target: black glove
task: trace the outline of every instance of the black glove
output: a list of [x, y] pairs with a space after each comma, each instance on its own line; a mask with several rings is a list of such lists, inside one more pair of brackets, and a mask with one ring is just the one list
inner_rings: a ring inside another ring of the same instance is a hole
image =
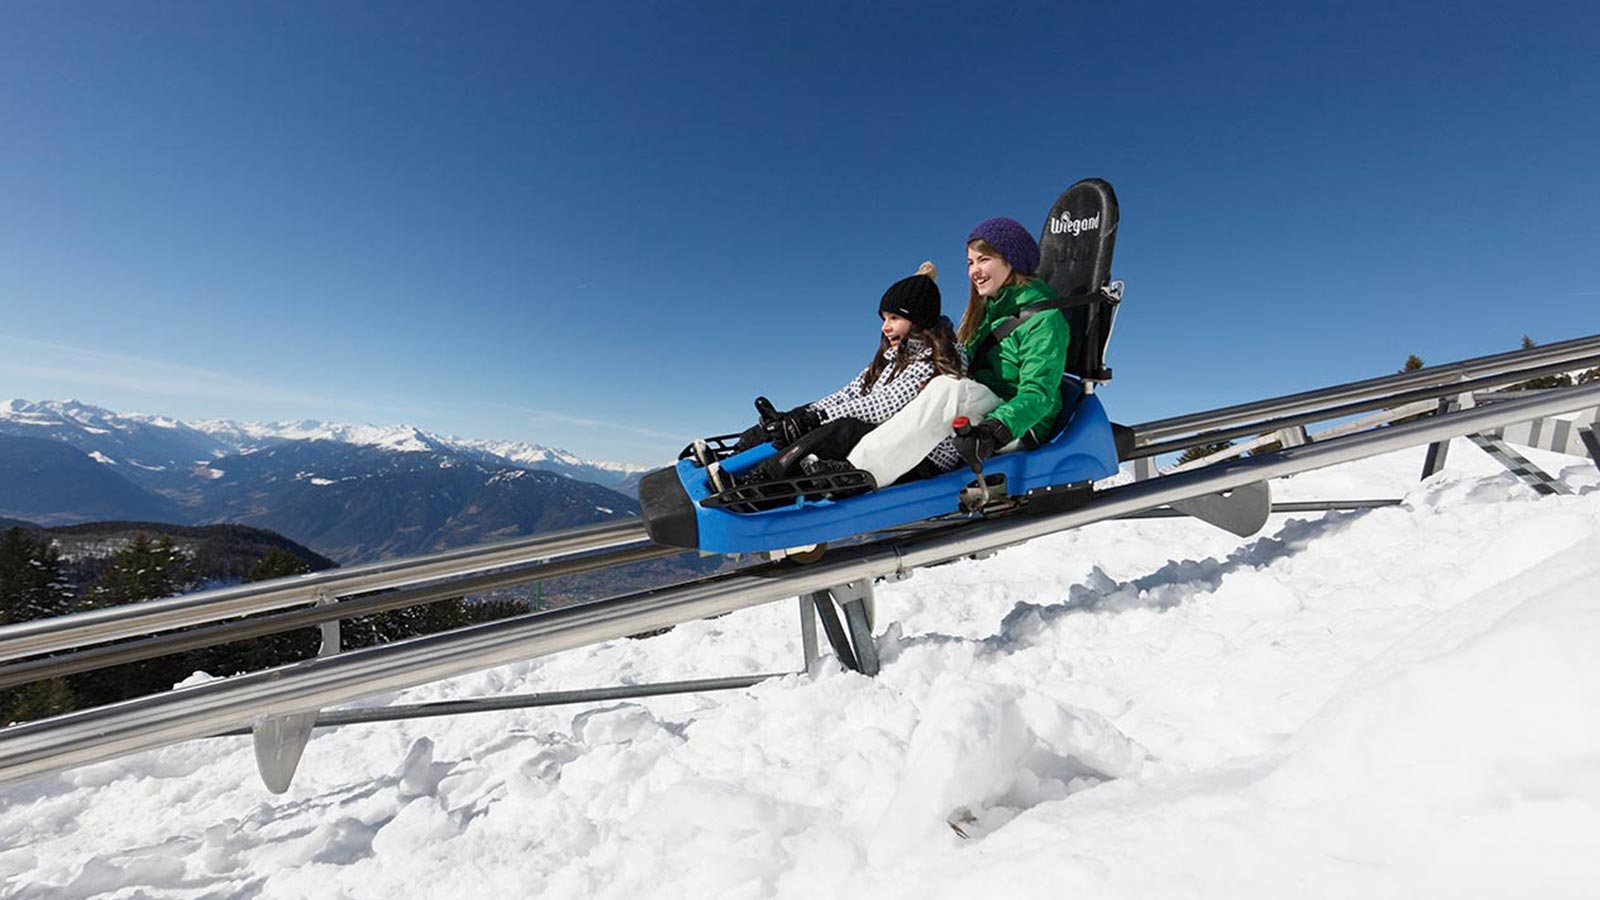
[[801, 406], [777, 416], [777, 433], [774, 442], [780, 448], [795, 443], [802, 436], [820, 426], [822, 422], [820, 414], [809, 406]]
[[1004, 424], [997, 419], [991, 418], [985, 420], [976, 426], [957, 426], [954, 440], [958, 451], [964, 461], [970, 466], [977, 468], [985, 460], [992, 456], [1001, 448], [1012, 442], [1013, 437]]
[[780, 450], [792, 444], [805, 434], [820, 426], [822, 419], [818, 412], [808, 406], [803, 405], [783, 413], [778, 413], [767, 398], [759, 397], [754, 401], [759, 418], [759, 427], [766, 432], [767, 439]]

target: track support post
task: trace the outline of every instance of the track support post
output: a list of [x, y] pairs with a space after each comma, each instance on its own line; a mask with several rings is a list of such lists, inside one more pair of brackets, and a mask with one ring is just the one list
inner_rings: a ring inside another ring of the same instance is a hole
[[1600, 466], [1600, 423], [1580, 432], [1580, 439], [1598, 468]]
[[[270, 792], [280, 795], [288, 790], [320, 711], [314, 710], [264, 718], [252, 725], [252, 736], [259, 775]], [[321, 625], [322, 643], [317, 656], [324, 657], [338, 654], [342, 648], [340, 620], [332, 620]], [[339, 600], [325, 588], [318, 591], [316, 606], [335, 605]]]
[[[1423, 468], [1420, 475], [1419, 480], [1425, 480], [1443, 470], [1447, 459], [1450, 441], [1446, 440], [1428, 445]], [[1452, 400], [1447, 397], [1439, 401], [1435, 415], [1444, 415], [1451, 411], [1453, 404]]]
[[[872, 579], [862, 579], [809, 594], [801, 598], [803, 604], [810, 602], [837, 657], [847, 668], [874, 677], [879, 671], [879, 660], [873, 637], [875, 606]], [[809, 617], [803, 614], [802, 623], [803, 640]], [[843, 611], [843, 621], [838, 615]], [[813, 657], [808, 655], [808, 664]]]
[[812, 597], [808, 594], [798, 597], [801, 630], [802, 652], [803, 656], [802, 671], [809, 671], [811, 666], [820, 656], [817, 637], [816, 619]]

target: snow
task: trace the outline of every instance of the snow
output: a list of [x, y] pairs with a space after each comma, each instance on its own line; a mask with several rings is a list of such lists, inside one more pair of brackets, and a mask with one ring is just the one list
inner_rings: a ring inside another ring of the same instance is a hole
[[[0, 788], [0, 896], [253, 897], [990, 897], [1588, 897], [1600, 872], [1600, 653], [1600, 604], [1600, 479], [1589, 461], [1528, 452], [1576, 493], [1541, 499], [1460, 440], [1445, 472], [1419, 485], [1420, 449], [1274, 483], [1278, 499], [1404, 498], [1404, 505], [1361, 512], [1275, 516], [1261, 536], [1242, 540], [1187, 520], [1139, 520], [1098, 524], [878, 587], [880, 677], [864, 679], [831, 661], [745, 690], [346, 727], [316, 732], [289, 793], [274, 797], [259, 785], [248, 739], [201, 740]], [[654, 639], [614, 641], [369, 700], [386, 704], [794, 669], [801, 655], [793, 601], [683, 625]]]
[[601, 482], [613, 484], [652, 467], [582, 459], [566, 451], [520, 442], [467, 439], [428, 432], [411, 425], [357, 425], [309, 419], [268, 423], [240, 422], [220, 419], [184, 422], [165, 416], [118, 412], [74, 401], [31, 401], [15, 399], [0, 401], [0, 420], [28, 426], [51, 427], [69, 425], [90, 435], [107, 435], [115, 431], [132, 432], [142, 425], [172, 431], [191, 430], [208, 437], [224, 446], [212, 451], [214, 457], [231, 453], [248, 454], [285, 441], [331, 441], [406, 453], [448, 451], [487, 456], [502, 464], [528, 468], [553, 467], [556, 472], [587, 480], [599, 473]]
[[465, 439], [453, 436], [439, 436], [442, 441], [454, 447], [480, 451], [516, 464], [532, 466], [541, 463], [555, 463], [580, 468], [591, 468], [623, 475], [629, 475], [647, 471], [654, 467], [622, 463], [582, 459], [567, 451], [521, 442]]
[[90, 452], [88, 455], [97, 462], [106, 465], [117, 465], [117, 462], [99, 451], [95, 450]]
[[259, 446], [280, 441], [313, 441], [322, 440], [376, 447], [401, 452], [425, 452], [437, 449], [425, 433], [410, 425], [383, 426], [328, 423], [317, 420], [269, 423], [241, 423], [228, 420], [205, 420], [192, 423], [192, 427], [217, 439], [246, 448], [250, 443]]

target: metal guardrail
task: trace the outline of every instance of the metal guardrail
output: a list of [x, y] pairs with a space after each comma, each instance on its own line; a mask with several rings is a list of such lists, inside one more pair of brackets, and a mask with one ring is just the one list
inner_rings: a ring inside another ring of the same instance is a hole
[[[1437, 387], [1476, 379], [1512, 376], [1499, 383], [1508, 383], [1543, 374], [1592, 367], [1600, 353], [1600, 335], [1591, 335], [1536, 347], [1475, 358], [1288, 395], [1147, 422], [1133, 427], [1141, 446], [1203, 431], [1208, 432], [1266, 419], [1300, 415], [1332, 406], [1364, 403], [1408, 391]], [[1259, 427], [1251, 425], [1238, 433], [1254, 433]], [[1454, 391], [1444, 391], [1432, 396], [1444, 396]], [[1274, 430], [1263, 425], [1259, 431]]]
[[291, 630], [528, 583], [532, 580], [556, 578], [681, 554], [682, 549], [643, 544], [582, 556], [547, 560], [537, 565], [454, 579], [441, 583], [366, 595], [242, 620], [203, 626], [0, 665], [0, 689], [39, 680], [54, 678], [230, 642], [246, 640]]
[[[1583, 366], [1600, 365], [1600, 354], [1571, 361], [1503, 372], [1463, 381], [1440, 384], [1373, 396], [1365, 399], [1332, 405], [1314, 406], [1269, 419], [1250, 421], [1244, 424], [1193, 433], [1177, 439], [1141, 444], [1126, 458], [1135, 459], [1182, 451], [1192, 446], [1231, 440], [1392, 407], [1412, 405], [1422, 401], [1453, 397], [1470, 392], [1496, 389], [1531, 378], [1566, 372], [1575, 364]], [[1136, 441], [1143, 436], [1136, 427]]]
[[630, 520], [446, 551], [429, 555], [271, 580], [8, 625], [0, 627], [0, 662], [242, 616], [312, 603], [330, 597], [401, 588], [472, 574], [648, 542], [641, 520]]
[[1087, 507], [1054, 515], [1020, 515], [839, 550], [815, 565], [768, 564], [699, 581], [322, 658], [4, 729], [0, 734], [0, 782], [104, 760], [127, 753], [235, 729], [265, 717], [301, 714], [376, 693], [401, 689], [465, 673], [867, 579], [907, 577], [913, 569], [994, 551], [1055, 532], [1326, 466], [1600, 405], [1599, 384], [1552, 390], [1540, 395], [1461, 411], [1108, 489]]

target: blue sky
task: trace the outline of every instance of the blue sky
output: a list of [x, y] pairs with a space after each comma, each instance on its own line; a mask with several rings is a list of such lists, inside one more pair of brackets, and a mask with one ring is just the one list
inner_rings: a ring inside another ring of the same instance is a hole
[[471, 437], [531, 440], [599, 458], [648, 463], [668, 459], [689, 436], [742, 428], [758, 393], [786, 407], [828, 393], [860, 369], [875, 346], [878, 295], [927, 257], [940, 265], [948, 312], [965, 300], [963, 237], [979, 219], [1008, 214], [1038, 229], [1055, 194], [1080, 177], [1101, 176], [1115, 184], [1124, 214], [1114, 270], [1129, 288], [1109, 357], [1117, 376], [1104, 395], [1114, 417], [1130, 423], [1386, 373], [1414, 352], [1434, 363], [1600, 332], [1600, 53], [1600, 16], [1589, 3], [1438, 3], [1411, 10], [1378, 3], [670, 3], [552, 4], [9, 2], [0, 6], [0, 397], [68, 399], [173, 416], [406, 423]]

